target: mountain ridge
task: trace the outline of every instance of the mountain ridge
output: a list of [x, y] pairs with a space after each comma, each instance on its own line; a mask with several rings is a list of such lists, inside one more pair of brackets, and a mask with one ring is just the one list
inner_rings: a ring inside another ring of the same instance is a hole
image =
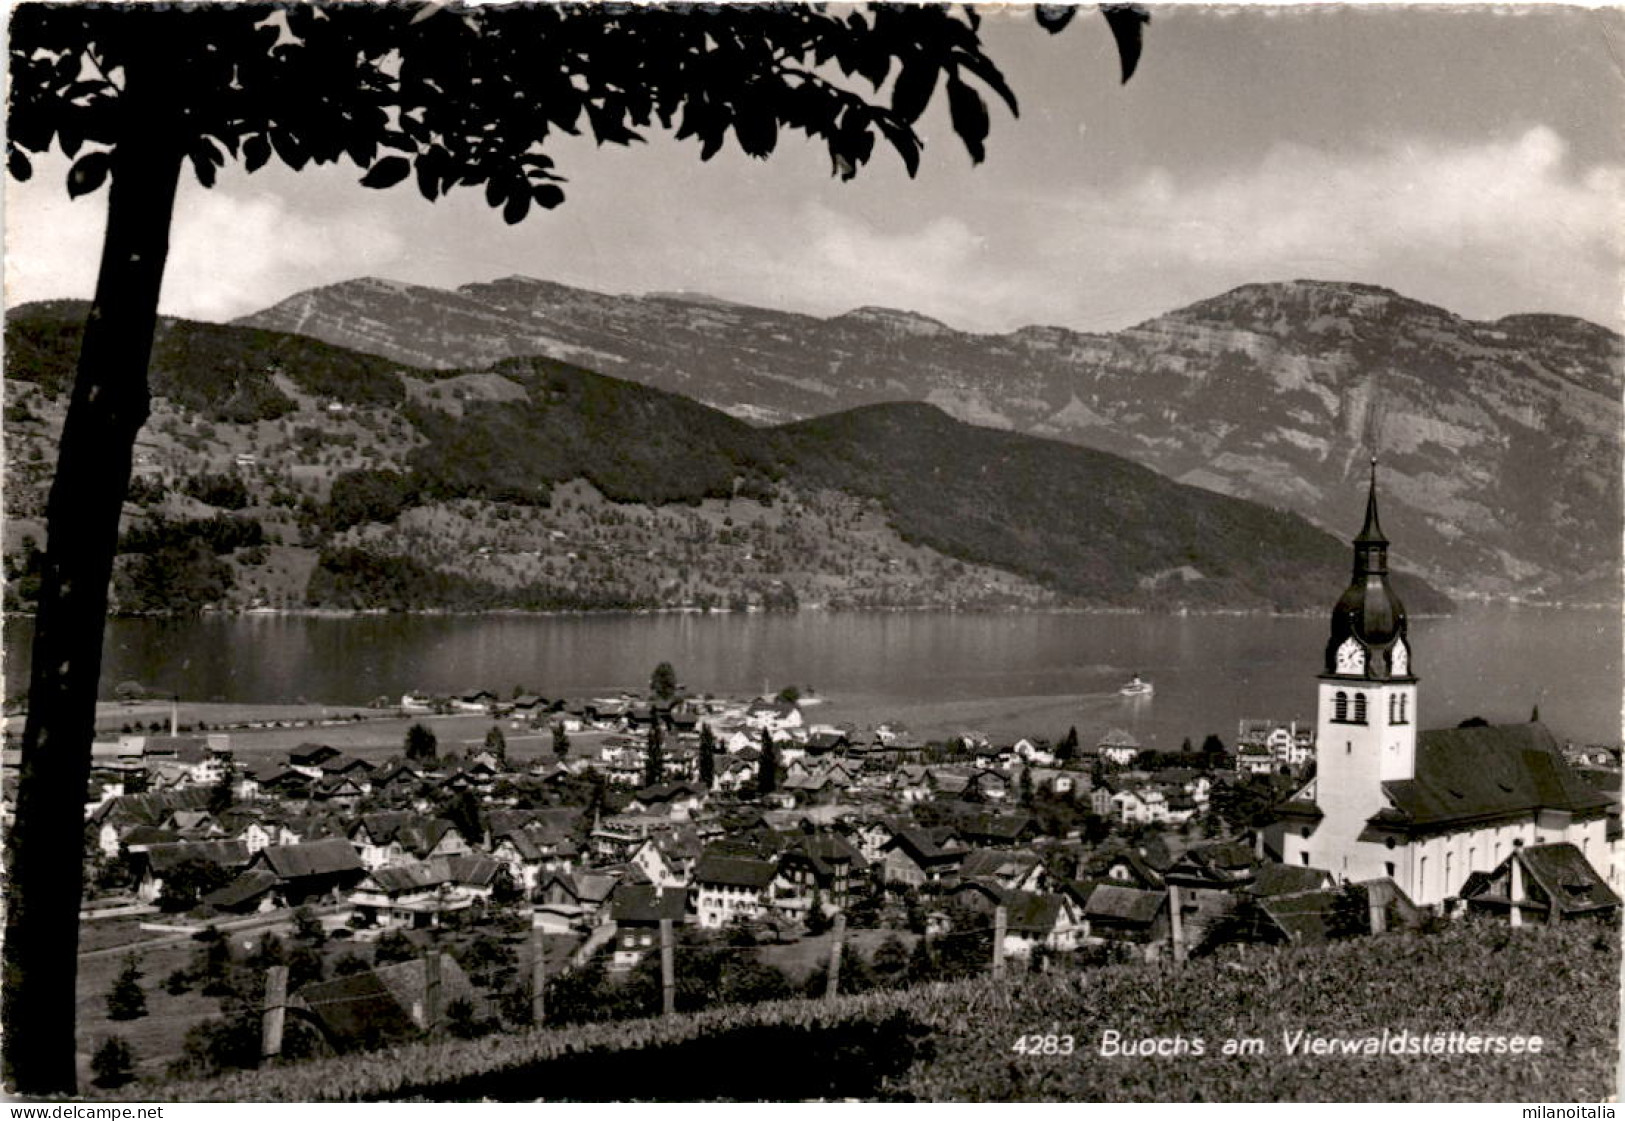
[[[477, 371], [423, 370], [279, 331], [165, 320], [153, 347], [154, 417], [140, 441], [116, 593], [127, 611], [174, 608], [171, 584], [205, 604], [405, 609], [526, 607], [544, 609], [753, 606], [1060, 606], [1171, 610], [1306, 610], [1322, 608], [1347, 579], [1348, 546], [1295, 516], [1183, 485], [1110, 453], [966, 424], [927, 402], [882, 403], [776, 428], [758, 428], [677, 394], [542, 357], [506, 359]], [[18, 454], [8, 459], [9, 545], [37, 525], [79, 329], [64, 310], [20, 308], [7, 315], [7, 424]], [[1415, 582], [1415, 609], [1446, 609], [1449, 600]]]
[[[1034, 325], [997, 335], [976, 335], [900, 309], [861, 308], [827, 318], [734, 303], [705, 305], [597, 293], [530, 278], [509, 278], [446, 292], [421, 286], [385, 296], [340, 284], [306, 294], [299, 330], [424, 364], [475, 365], [522, 353], [540, 353], [678, 392], [759, 424], [783, 423], [886, 400], [928, 400], [964, 421], [1058, 439], [1128, 457], [1173, 479], [1295, 511], [1336, 535], [1335, 498], [1357, 484], [1372, 449], [1380, 456], [1396, 542], [1420, 572], [1459, 595], [1519, 598], [1616, 598], [1621, 557], [1620, 439], [1625, 340], [1611, 330], [1575, 317], [1529, 312], [1478, 322], [1378, 285], [1316, 280], [1247, 284], [1113, 333]], [[297, 317], [278, 304], [238, 322], [291, 329]]]

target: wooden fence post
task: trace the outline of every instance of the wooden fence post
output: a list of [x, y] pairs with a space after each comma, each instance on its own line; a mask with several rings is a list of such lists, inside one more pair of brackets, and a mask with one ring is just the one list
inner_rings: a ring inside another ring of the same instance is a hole
[[662, 1002], [663, 1014], [669, 1016], [675, 1012], [675, 987], [672, 920], [663, 917], [660, 921], [660, 955], [662, 982]]
[[1005, 972], [1004, 948], [1007, 926], [1007, 908], [1001, 904], [996, 907], [994, 913], [994, 936], [992, 952], [992, 975], [995, 980], [1002, 980]]
[[261, 1059], [269, 1059], [279, 1057], [282, 1049], [286, 1008], [288, 970], [287, 966], [276, 965], [269, 967], [266, 977], [262, 1022]]
[[530, 937], [532, 956], [532, 1009], [533, 1025], [539, 1027], [545, 1023], [545, 995], [546, 973], [545, 933], [542, 929], [533, 927]]
[[1175, 965], [1182, 965], [1186, 959], [1185, 936], [1179, 889], [1176, 884], [1168, 884], [1168, 899], [1171, 939], [1172, 960]]
[[825, 998], [834, 998], [839, 992], [839, 982], [847, 920], [844, 910], [835, 916], [828, 972], [826, 982]]
[[423, 959], [425, 974], [425, 1030], [432, 1033], [440, 1028], [443, 1013], [442, 966], [440, 953], [437, 947], [428, 952]]
[[1368, 901], [1369, 933], [1374, 934], [1384, 933], [1386, 929], [1387, 911], [1385, 903], [1379, 901], [1378, 894], [1374, 889], [1368, 888]]

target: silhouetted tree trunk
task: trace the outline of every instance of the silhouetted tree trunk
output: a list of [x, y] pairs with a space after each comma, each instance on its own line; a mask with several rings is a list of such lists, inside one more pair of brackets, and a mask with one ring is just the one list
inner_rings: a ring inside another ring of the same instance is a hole
[[112, 154], [107, 227], [92, 308], [88, 317], [47, 509], [46, 542], [34, 637], [16, 816], [10, 835], [4, 974], [3, 1019], [6, 1079], [22, 1094], [73, 1093], [76, 1089], [74, 1030], [78, 919], [84, 850], [83, 807], [87, 785], [110, 580], [122, 505], [130, 479], [134, 442], [150, 411], [147, 375], [182, 153], [173, 141], [174, 108], [161, 44], [153, 43], [146, 67], [128, 66], [120, 141]]

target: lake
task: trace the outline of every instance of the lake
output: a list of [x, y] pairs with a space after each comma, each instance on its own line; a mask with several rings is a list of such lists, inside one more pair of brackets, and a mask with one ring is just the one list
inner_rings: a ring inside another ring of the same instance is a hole
[[[804, 612], [796, 615], [402, 616], [329, 617], [280, 615], [110, 621], [102, 682], [104, 697], [124, 679], [198, 701], [360, 703], [417, 689], [443, 693], [484, 686], [507, 697], [517, 685], [550, 697], [595, 695], [646, 687], [653, 666], [669, 660], [692, 691], [749, 696], [793, 684], [823, 699], [808, 715], [818, 721], [900, 719], [921, 734], [940, 735], [973, 728], [995, 736], [1061, 735], [1074, 724], [1085, 738], [1120, 725], [1150, 747], [1169, 750], [1214, 731], [1231, 743], [1240, 718], [1313, 719], [1316, 674], [1327, 630], [1325, 618], [1044, 613], [972, 614], [942, 612], [850, 613]], [[1617, 611], [1470, 605], [1451, 618], [1411, 621], [1423, 727], [1446, 726], [1478, 714], [1494, 722], [1526, 720], [1534, 704], [1560, 738], [1616, 742], [1621, 733], [1621, 617]], [[4, 632], [9, 694], [20, 691], [32, 621], [11, 619]], [[1116, 689], [1136, 672], [1156, 685], [1154, 697], [1123, 698]]]

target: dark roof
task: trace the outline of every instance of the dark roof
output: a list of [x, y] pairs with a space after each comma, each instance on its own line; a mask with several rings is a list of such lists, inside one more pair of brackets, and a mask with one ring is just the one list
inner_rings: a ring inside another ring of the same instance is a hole
[[222, 908], [232, 908], [257, 898], [275, 886], [279, 880], [275, 874], [263, 869], [246, 870], [227, 885], [203, 897], [201, 902], [206, 905]]
[[249, 861], [250, 855], [244, 842], [235, 840], [182, 842], [152, 845], [146, 852], [147, 863], [154, 873], [160, 875], [186, 862], [200, 860], [230, 868], [245, 866]]
[[1329, 890], [1317, 890], [1261, 900], [1259, 906], [1291, 942], [1313, 944], [1326, 941], [1329, 922], [1338, 898], [1338, 892]]
[[393, 895], [433, 889], [445, 882], [444, 867], [438, 869], [425, 862], [410, 862], [383, 866], [370, 871], [368, 878], [378, 889], [388, 895]]
[[1558, 900], [1560, 910], [1570, 911], [1617, 906], [1621, 900], [1573, 843], [1563, 842], [1527, 847], [1520, 850], [1527, 871], [1554, 900]]
[[259, 852], [258, 860], [283, 879], [363, 871], [359, 856], [349, 841], [341, 838], [329, 838], [300, 844], [267, 846]]
[[1030, 852], [1013, 852], [985, 849], [979, 849], [971, 852], [965, 859], [960, 869], [960, 874], [967, 877], [987, 876], [998, 877], [1025, 876], [1041, 863], [1037, 854]]
[[327, 774], [339, 774], [358, 769], [368, 773], [376, 769], [374, 765], [357, 757], [340, 754], [329, 758], [319, 764], [320, 768]]
[[684, 919], [687, 900], [687, 891], [680, 888], [663, 889], [652, 885], [621, 884], [611, 898], [613, 919], [618, 922], [655, 923], [664, 918], [680, 924]]
[[698, 861], [691, 878], [696, 884], [707, 883], [756, 888], [764, 888], [773, 880], [777, 871], [776, 865], [770, 862], [739, 857], [724, 856], [707, 853]]
[[407, 811], [388, 811], [361, 815], [346, 833], [352, 839], [364, 829], [372, 844], [387, 844], [401, 828], [417, 819], [417, 815]]
[[89, 821], [96, 824], [110, 820], [117, 825], [130, 824], [159, 825], [176, 810], [206, 808], [212, 792], [209, 788], [198, 786], [163, 792], [126, 795], [111, 799], [103, 803], [91, 814]]
[[326, 761], [342, 754], [339, 750], [330, 746], [311, 743], [305, 743], [289, 753], [289, 764], [312, 766], [319, 766]]
[[[334, 1041], [359, 1040], [405, 1040], [417, 1037], [419, 1029], [412, 1012], [426, 1008], [426, 981], [424, 961], [416, 959], [301, 987], [293, 996], [293, 1001], [309, 1008], [319, 1019], [325, 1034]], [[484, 1005], [461, 968], [448, 954], [441, 954], [442, 1008], [461, 998], [475, 1003], [477, 1015]]]
[[1407, 827], [1442, 828], [1459, 822], [1523, 814], [1545, 808], [1595, 816], [1607, 810], [1609, 797], [1586, 784], [1563, 758], [1553, 735], [1542, 723], [1523, 723], [1425, 731], [1417, 739], [1415, 778], [1382, 784], [1394, 807], [1379, 814], [1377, 820]]
[[804, 857], [820, 874], [827, 874], [832, 871], [831, 865], [844, 862], [858, 868], [864, 867], [867, 863], [859, 851], [842, 837], [832, 834], [820, 833], [798, 839], [790, 844], [784, 855]]
[[1167, 897], [1165, 893], [1109, 884], [1100, 884], [1089, 894], [1086, 905], [1086, 914], [1091, 920], [1100, 918], [1148, 924], [1153, 921], [1166, 903]]
[[1258, 897], [1273, 897], [1317, 891], [1326, 888], [1330, 876], [1326, 871], [1315, 868], [1266, 862], [1257, 867], [1255, 880], [1241, 890]]
[[1063, 909], [1064, 897], [1058, 894], [1048, 893], [1041, 894], [1015, 891], [1005, 893], [1004, 903], [1007, 915], [1006, 929], [1011, 932], [1047, 935], [1053, 931]]
[[125, 847], [161, 845], [179, 842], [181, 838], [175, 831], [151, 825], [137, 825], [126, 830], [120, 836], [120, 841]]

